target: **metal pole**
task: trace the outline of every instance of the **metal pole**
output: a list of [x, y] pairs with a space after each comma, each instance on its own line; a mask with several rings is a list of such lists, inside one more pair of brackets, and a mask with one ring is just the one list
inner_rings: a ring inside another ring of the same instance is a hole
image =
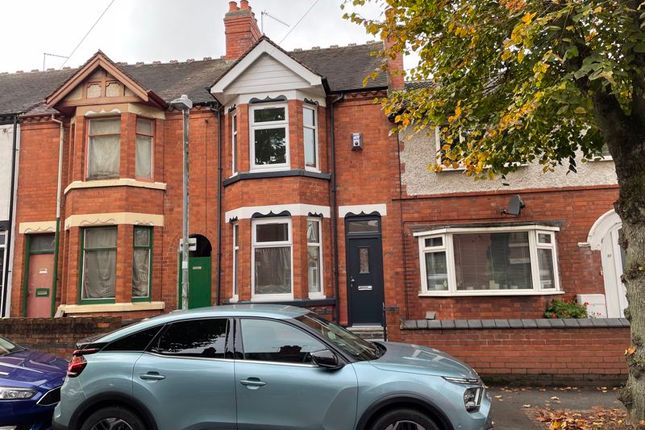
[[181, 266], [182, 274], [182, 310], [188, 310], [189, 277], [189, 214], [188, 208], [189, 202], [189, 190], [188, 186], [189, 180], [189, 156], [188, 149], [189, 127], [189, 110], [186, 108], [182, 110], [183, 114], [183, 211], [182, 240], [182, 262]]

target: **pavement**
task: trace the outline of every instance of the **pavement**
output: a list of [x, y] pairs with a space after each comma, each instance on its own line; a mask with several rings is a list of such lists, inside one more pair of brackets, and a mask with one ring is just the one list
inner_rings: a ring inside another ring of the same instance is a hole
[[495, 425], [495, 430], [545, 430], [545, 425], [530, 420], [529, 415], [535, 408], [550, 408], [558, 410], [589, 410], [596, 406], [609, 409], [625, 408], [618, 399], [618, 390], [611, 387], [574, 387], [552, 388], [520, 387], [507, 387], [493, 386], [488, 389], [493, 401], [493, 417]]

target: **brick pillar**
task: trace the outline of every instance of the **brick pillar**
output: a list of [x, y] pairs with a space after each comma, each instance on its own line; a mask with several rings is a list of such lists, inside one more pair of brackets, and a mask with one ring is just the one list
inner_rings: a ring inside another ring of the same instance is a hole
[[241, 0], [239, 7], [236, 1], [229, 1], [229, 10], [224, 17], [226, 44], [226, 54], [225, 58], [228, 60], [236, 60], [246, 53], [262, 36], [262, 34], [257, 24], [257, 21], [247, 0]]

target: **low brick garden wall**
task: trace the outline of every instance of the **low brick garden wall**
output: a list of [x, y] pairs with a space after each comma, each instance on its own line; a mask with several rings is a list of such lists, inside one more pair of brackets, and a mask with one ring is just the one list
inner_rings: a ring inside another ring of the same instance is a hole
[[68, 359], [76, 344], [81, 339], [101, 333], [106, 333], [122, 327], [122, 318], [108, 317], [67, 317], [65, 318], [18, 318], [0, 319], [0, 335], [20, 345], [48, 352]]
[[522, 383], [545, 385], [578, 384], [590, 385], [621, 384], [626, 381], [628, 371], [623, 351], [630, 345], [630, 333], [628, 320], [622, 319], [575, 319], [553, 320], [544, 319], [502, 320], [402, 320], [398, 325], [390, 324], [388, 328], [389, 340], [430, 346], [446, 352], [472, 365], [487, 382]]

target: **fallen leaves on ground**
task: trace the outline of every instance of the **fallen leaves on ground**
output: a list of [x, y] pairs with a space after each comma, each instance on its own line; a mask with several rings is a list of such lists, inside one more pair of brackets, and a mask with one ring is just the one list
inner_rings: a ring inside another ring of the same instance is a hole
[[[550, 430], [636, 430], [636, 428], [626, 423], [627, 415], [626, 411], [622, 409], [609, 409], [597, 407], [591, 410], [585, 411], [558, 410], [537, 408], [535, 411], [534, 419], [539, 422], [544, 423], [546, 428]], [[645, 429], [645, 426], [639, 426], [639, 429]]]

